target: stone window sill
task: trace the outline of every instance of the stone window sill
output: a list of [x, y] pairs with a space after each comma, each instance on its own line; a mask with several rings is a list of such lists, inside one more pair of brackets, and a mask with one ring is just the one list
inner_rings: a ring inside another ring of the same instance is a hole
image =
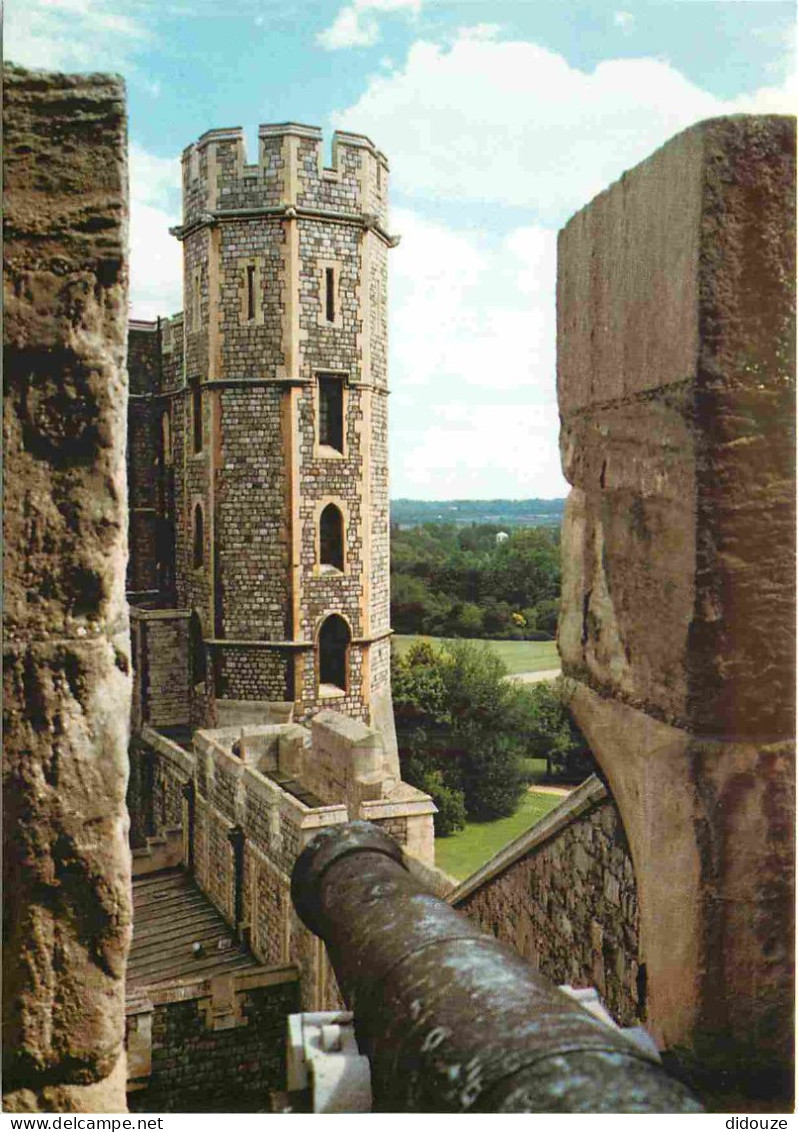
[[319, 444], [317, 449], [319, 458], [332, 459], [337, 459], [341, 460], [345, 457], [343, 452], [331, 446], [327, 445]]
[[346, 694], [345, 690], [334, 685], [328, 684], [319, 684], [319, 699], [328, 700], [343, 699]]

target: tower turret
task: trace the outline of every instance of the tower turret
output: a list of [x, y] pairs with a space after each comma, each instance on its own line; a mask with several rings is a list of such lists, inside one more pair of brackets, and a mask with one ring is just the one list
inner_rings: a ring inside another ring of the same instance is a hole
[[260, 127], [257, 164], [248, 165], [240, 128], [210, 130], [183, 152], [183, 224], [175, 231], [184, 251], [184, 306], [181, 381], [170, 403], [176, 498], [176, 586], [178, 605], [191, 612], [192, 723], [214, 721], [219, 700], [294, 701], [299, 720], [329, 706], [391, 731], [389, 663], [389, 527], [387, 457], [387, 251], [396, 241], [386, 233], [388, 163], [367, 137], [335, 133], [332, 168], [323, 167], [321, 130], [288, 122]]

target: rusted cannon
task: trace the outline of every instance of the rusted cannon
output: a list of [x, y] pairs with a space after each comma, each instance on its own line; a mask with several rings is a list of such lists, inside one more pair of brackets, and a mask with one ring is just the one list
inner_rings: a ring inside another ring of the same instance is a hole
[[376, 825], [355, 822], [320, 832], [297, 859], [292, 878], [292, 898], [303, 923], [325, 941], [342, 993], [354, 1016], [358, 1046], [370, 1058], [374, 1112], [699, 1112], [702, 1108], [684, 1086], [668, 1077], [654, 1057], [635, 1047], [623, 1034], [599, 1022], [537, 973], [514, 952], [481, 931], [443, 901], [429, 894], [405, 868], [400, 847]]

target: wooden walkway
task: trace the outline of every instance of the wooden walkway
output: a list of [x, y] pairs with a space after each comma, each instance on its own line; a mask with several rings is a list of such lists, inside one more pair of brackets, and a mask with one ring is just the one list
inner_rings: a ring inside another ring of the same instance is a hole
[[260, 966], [254, 956], [236, 940], [232, 929], [183, 869], [170, 869], [133, 880], [134, 918], [133, 936], [127, 971], [127, 987], [149, 986], [175, 980], [204, 979], [220, 974]]

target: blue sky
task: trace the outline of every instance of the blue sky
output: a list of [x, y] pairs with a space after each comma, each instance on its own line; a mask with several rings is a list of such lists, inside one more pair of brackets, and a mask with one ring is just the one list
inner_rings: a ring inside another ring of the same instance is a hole
[[795, 5], [777, 0], [673, 0], [570, 3], [566, 0], [294, 0], [243, 0], [231, 5], [204, 0], [6, 0], [5, 58], [28, 65], [67, 70], [115, 70], [128, 84], [131, 151], [131, 311], [138, 318], [171, 313], [181, 306], [179, 247], [166, 230], [179, 219], [179, 153], [210, 127], [242, 125], [253, 153], [258, 124], [291, 119], [322, 126], [328, 139], [335, 126], [367, 133], [391, 160], [392, 230], [403, 238], [391, 261], [391, 495], [431, 498], [553, 497], [568, 492], [559, 467], [554, 366], [554, 295], [556, 232], [575, 210], [676, 132], [701, 118], [732, 112], [795, 112]]

